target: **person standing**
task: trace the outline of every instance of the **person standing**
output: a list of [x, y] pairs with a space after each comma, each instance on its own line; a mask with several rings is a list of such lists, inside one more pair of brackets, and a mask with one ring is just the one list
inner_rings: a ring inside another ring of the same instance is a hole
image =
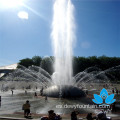
[[119, 92], [117, 88], [116, 91], [117, 96]]
[[79, 113], [80, 112], [74, 111], [71, 113], [71, 120], [77, 120], [77, 116]]
[[37, 97], [37, 93], [35, 92], [34, 96]]
[[114, 95], [114, 88], [112, 88], [112, 92]]
[[46, 94], [45, 99], [46, 102], [48, 99]]
[[22, 108], [24, 111], [24, 117], [29, 117], [30, 113], [30, 104], [28, 100], [27, 100], [25, 104], [24, 103]]
[[1, 95], [0, 97], [0, 108], [1, 106]]
[[12, 94], [13, 96], [13, 90], [11, 90]]
[[27, 95], [27, 91], [25, 89], [25, 95]]
[[43, 85], [40, 91], [40, 95], [43, 96], [43, 89], [44, 91]]

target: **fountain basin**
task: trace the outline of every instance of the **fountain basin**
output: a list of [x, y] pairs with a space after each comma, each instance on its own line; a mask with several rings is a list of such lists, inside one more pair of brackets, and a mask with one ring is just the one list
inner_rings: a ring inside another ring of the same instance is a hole
[[64, 98], [76, 98], [85, 97], [86, 95], [84, 91], [77, 87], [70, 85], [55, 85], [53, 86], [52, 86], [44, 90], [43, 93], [44, 96], [52, 97], [59, 98], [59, 97]]

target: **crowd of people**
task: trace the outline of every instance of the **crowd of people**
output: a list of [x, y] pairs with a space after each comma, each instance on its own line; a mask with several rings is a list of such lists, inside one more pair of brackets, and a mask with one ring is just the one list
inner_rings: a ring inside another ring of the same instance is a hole
[[[109, 120], [111, 119], [106, 117], [106, 113], [103, 111], [101, 111], [98, 115], [94, 116], [93, 117], [92, 113], [88, 113], [86, 117], [87, 120], [95, 120], [93, 119], [100, 120]], [[46, 116], [41, 118], [41, 120], [60, 120], [62, 119], [60, 115], [58, 115], [53, 111], [55, 110], [50, 110], [49, 112], [48, 110], [48, 114], [47, 118]], [[28, 99], [24, 105], [23, 103], [22, 110], [24, 110], [24, 117], [27, 118], [31, 117], [30, 108], [30, 103]], [[79, 113], [78, 111], [72, 111], [71, 114], [71, 120], [78, 120], [78, 117], [76, 117], [80, 114]], [[34, 97], [43, 96], [43, 94], [44, 88], [42, 87], [39, 92], [39, 94], [36, 92], [33, 93]], [[111, 106], [111, 112], [116, 112], [116, 106], [115, 104], [117, 103], [113, 103]], [[115, 92], [117, 96], [119, 94], [119, 92], [117, 88], [112, 88], [111, 90], [114, 95]], [[11, 89], [11, 93], [13, 96], [14, 90], [14, 89]], [[46, 102], [48, 99], [47, 95], [44, 97]], [[27, 91], [25, 88], [25, 95], [27, 95]], [[88, 95], [88, 90], [86, 90], [86, 95]], [[27, 87], [30, 89], [31, 86]], [[1, 103], [1, 99], [0, 101]], [[37, 87], [36, 88], [37, 90]]]
[[[107, 117], [105, 112], [103, 110], [96, 115], [97, 116], [92, 116], [92, 113], [88, 113], [86, 117], [87, 120], [111, 120], [111, 118]], [[73, 111], [71, 114], [71, 120], [79, 120], [77, 117], [77, 115], [80, 113], [77, 111]]]
[[[105, 113], [103, 109], [101, 112], [100, 112], [95, 116], [92, 115], [92, 113], [88, 113], [86, 117], [87, 120], [110, 120], [112, 119], [106, 116], [106, 111]], [[54, 110], [50, 110], [49, 112], [48, 110], [48, 116], [44, 116], [40, 119], [43, 120], [61, 120], [62, 118], [62, 117], [54, 112]], [[24, 109], [24, 117], [27, 118], [31, 118], [30, 108], [30, 104], [28, 100], [27, 100], [25, 104], [23, 104], [22, 109], [23, 111]], [[71, 112], [71, 120], [79, 120], [77, 116], [79, 115], [79, 112], [75, 110]]]
[[42, 117], [41, 120], [61, 120], [62, 119], [61, 116], [55, 113], [54, 110], [50, 110], [49, 112], [48, 110], [48, 116]]

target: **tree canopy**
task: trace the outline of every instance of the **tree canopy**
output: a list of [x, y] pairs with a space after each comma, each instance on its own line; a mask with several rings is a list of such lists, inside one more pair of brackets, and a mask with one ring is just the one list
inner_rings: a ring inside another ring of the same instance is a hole
[[[116, 66], [120, 65], [120, 57], [113, 57], [101, 56], [99, 57], [95, 56], [85, 57], [81, 57], [77, 56], [79, 57], [74, 56], [73, 59], [73, 75], [74, 75], [84, 70], [89, 67], [95, 66], [101, 68], [99, 69], [103, 70]], [[52, 74], [54, 71], [54, 67], [53, 67], [55, 59], [53, 56], [48, 57], [44, 57], [44, 58], [39, 56], [35, 56], [31, 58], [26, 58], [19, 61], [18, 68], [20, 64], [21, 65], [24, 65], [22, 66], [28, 67], [32, 65], [39, 66], [46, 70], [48, 73]]]

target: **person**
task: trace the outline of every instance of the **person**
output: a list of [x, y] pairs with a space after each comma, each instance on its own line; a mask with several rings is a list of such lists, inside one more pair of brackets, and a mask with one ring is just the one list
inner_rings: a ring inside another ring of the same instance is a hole
[[56, 113], [54, 113], [54, 110], [50, 110], [49, 112], [48, 110], [48, 120], [61, 120], [62, 119], [60, 115], [56, 115]]
[[86, 118], [88, 119], [86, 120], [93, 120], [92, 115], [92, 113], [88, 113]]
[[40, 95], [43, 96], [43, 88], [44, 90], [43, 86], [40, 91]]
[[55, 115], [54, 110], [50, 110], [49, 112], [48, 110], [48, 119], [50, 120], [54, 120], [55, 119]]
[[11, 90], [12, 94], [13, 96], [13, 90]]
[[76, 111], [73, 111], [71, 114], [71, 120], [77, 120], [77, 115], [80, 114]]
[[42, 118], [41, 116], [41, 120], [49, 120], [47, 116], [43, 116]]
[[1, 95], [0, 97], [0, 108], [1, 106]]
[[48, 99], [46, 94], [45, 99], [46, 102]]
[[112, 92], [114, 95], [114, 88], [112, 88]]
[[34, 96], [37, 97], [37, 93], [35, 92]]
[[29, 84], [28, 89], [31, 89], [31, 85], [30, 86]]
[[60, 115], [56, 115], [56, 113], [54, 113], [54, 110], [50, 110], [49, 112], [48, 110], [48, 116], [44, 116], [40, 119], [43, 120], [61, 120], [62, 119]]
[[119, 92], [117, 88], [116, 91], [117, 96]]
[[116, 112], [116, 103], [115, 101], [112, 105], [112, 112]]
[[86, 90], [86, 95], [88, 95], [88, 90]]
[[103, 110], [97, 114], [97, 119], [95, 120], [108, 120], [106, 116], [106, 114]]
[[60, 115], [56, 115], [55, 118], [55, 120], [62, 120], [62, 117]]
[[64, 92], [63, 94], [63, 98], [66, 98], [66, 93]]
[[29, 117], [30, 111], [30, 104], [28, 100], [27, 100], [25, 104], [24, 103], [22, 108], [24, 111], [24, 117], [27, 117], [25, 118]]
[[27, 91], [25, 89], [25, 95], [27, 95]]

